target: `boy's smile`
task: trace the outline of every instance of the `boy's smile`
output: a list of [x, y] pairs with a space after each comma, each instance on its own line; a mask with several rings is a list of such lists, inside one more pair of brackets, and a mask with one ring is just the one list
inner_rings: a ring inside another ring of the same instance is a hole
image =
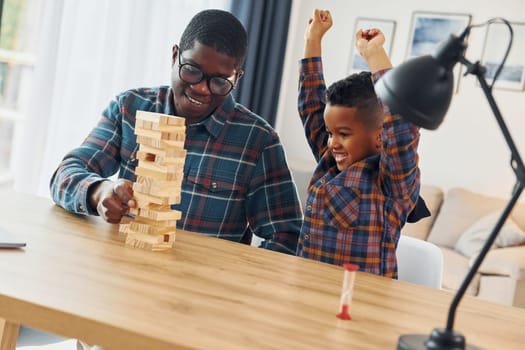
[[346, 169], [356, 162], [360, 161], [371, 155], [378, 153], [381, 143], [380, 138], [381, 128], [374, 129], [370, 130], [361, 120], [362, 117], [357, 108], [327, 104], [325, 109], [324, 118], [327, 131], [329, 133], [328, 146], [337, 164], [338, 171], [341, 171]]

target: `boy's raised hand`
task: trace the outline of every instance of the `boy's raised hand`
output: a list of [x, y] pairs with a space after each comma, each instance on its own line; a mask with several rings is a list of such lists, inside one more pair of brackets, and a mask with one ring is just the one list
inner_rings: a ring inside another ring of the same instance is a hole
[[304, 58], [311, 57], [321, 56], [321, 42], [324, 35], [331, 27], [333, 23], [330, 11], [318, 9], [314, 9], [312, 17], [308, 19], [308, 24], [305, 33], [305, 43]]
[[358, 30], [355, 36], [355, 45], [358, 51], [368, 64], [371, 72], [374, 72], [382, 69], [391, 68], [392, 65], [384, 49], [385, 37], [381, 30], [374, 28], [372, 29]]
[[383, 50], [383, 46], [385, 42], [385, 38], [383, 33], [379, 29], [375, 29], [358, 30], [355, 36], [355, 43], [356, 47], [363, 58], [367, 59], [366, 58], [378, 52]]
[[305, 40], [321, 40], [324, 35], [331, 27], [333, 23], [330, 11], [326, 10], [314, 9], [312, 17], [308, 21], [308, 25], [306, 29], [305, 36]]

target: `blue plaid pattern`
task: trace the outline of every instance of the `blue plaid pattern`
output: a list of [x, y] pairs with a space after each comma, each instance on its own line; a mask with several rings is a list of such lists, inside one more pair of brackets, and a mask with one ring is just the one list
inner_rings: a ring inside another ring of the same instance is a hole
[[[187, 125], [185, 147], [187, 151], [181, 197], [181, 203], [173, 208], [182, 211], [182, 219], [178, 221], [178, 228], [239, 242], [251, 238], [252, 232], [264, 239], [263, 248], [294, 254], [302, 220], [302, 213], [296, 188], [287, 165], [284, 149], [276, 133], [267, 122], [236, 102], [230, 95], [223, 105], [216, 110], [209, 118], [197, 124]], [[137, 165], [136, 154], [138, 147], [134, 130], [136, 110], [142, 110], [175, 115], [172, 88], [164, 86], [156, 88], [145, 88], [127, 91], [119, 95], [105, 110], [100, 120], [81, 146], [68, 153], [58, 167], [51, 180], [50, 186], [53, 200], [68, 211], [81, 214], [97, 214], [95, 209], [88, 206], [87, 195], [89, 186], [117, 173], [120, 178], [135, 180], [134, 170]]]

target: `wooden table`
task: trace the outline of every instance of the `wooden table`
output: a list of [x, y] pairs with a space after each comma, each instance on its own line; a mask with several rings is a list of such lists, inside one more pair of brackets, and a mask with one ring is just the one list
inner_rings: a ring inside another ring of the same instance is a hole
[[[336, 318], [343, 276], [342, 268], [191, 233], [178, 232], [174, 248], [167, 252], [150, 252], [124, 246], [115, 226], [105, 223], [98, 218], [75, 216], [52, 204], [49, 199], [3, 191], [0, 195], [0, 226], [27, 240], [27, 248], [19, 250], [0, 250], [0, 350], [14, 349], [19, 324], [101, 345], [111, 349], [395, 349], [399, 335], [415, 333], [429, 334], [434, 327], [444, 327], [452, 294], [364, 273], [357, 273], [351, 314], [354, 320], [343, 321]], [[466, 336], [469, 343], [489, 349], [523, 349], [525, 342], [525, 309], [507, 307], [465, 297], [458, 309], [455, 328]]]

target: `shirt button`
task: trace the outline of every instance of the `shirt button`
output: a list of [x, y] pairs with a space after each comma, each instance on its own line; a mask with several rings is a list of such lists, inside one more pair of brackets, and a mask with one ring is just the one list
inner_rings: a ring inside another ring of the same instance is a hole
[[81, 212], [85, 212], [85, 208], [81, 205], [80, 204], [79, 209]]
[[211, 184], [211, 188], [215, 190], [215, 188], [216, 190], [218, 186], [216, 182], [212, 182]]
[[325, 179], [323, 177], [320, 181], [321, 184], [324, 184], [325, 183]]
[[304, 240], [309, 240], [310, 236], [309, 238], [309, 234], [305, 234], [304, 236]]
[[311, 211], [312, 210], [312, 206], [311, 205], [307, 205], [306, 209], [307, 211]]

